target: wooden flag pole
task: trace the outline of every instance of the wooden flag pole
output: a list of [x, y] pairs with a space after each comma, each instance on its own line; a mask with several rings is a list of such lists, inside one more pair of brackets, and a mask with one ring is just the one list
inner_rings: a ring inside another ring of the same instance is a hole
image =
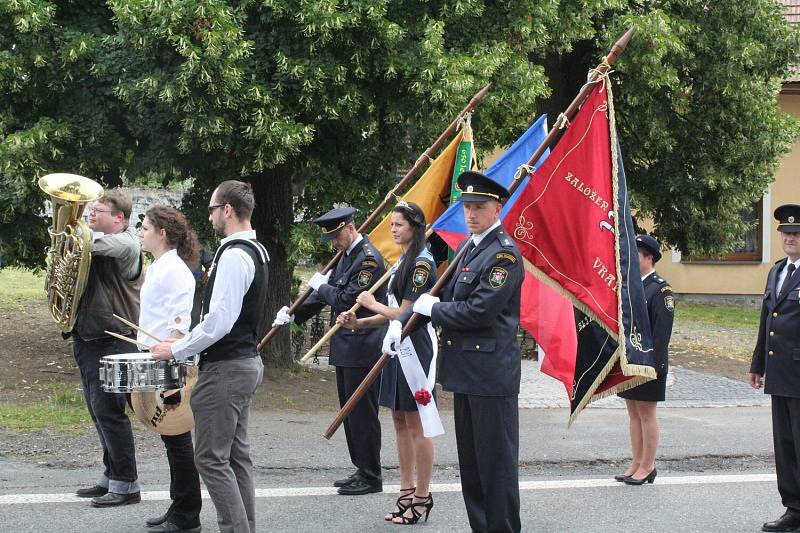
[[[390, 203], [395, 201], [395, 194], [407, 186], [427, 161], [433, 160], [433, 157], [446, 139], [450, 137], [466, 114], [471, 113], [483, 99], [491, 86], [490, 82], [476, 93], [471, 99], [467, 106], [462, 109], [456, 117], [425, 152], [421, 155], [412, 167], [389, 193], [385, 197], [382, 202], [361, 225], [358, 229], [359, 234], [363, 232], [372, 225]], [[289, 307], [288, 314], [293, 315], [311, 294], [313, 290], [309, 288]], [[277, 333], [281, 326], [273, 326], [263, 339], [259, 343], [257, 347], [259, 353]], [[321, 272], [324, 274], [332, 270], [341, 258], [342, 252], [338, 251]]]
[[[568, 121], [572, 119], [580, 106], [594, 87], [611, 67], [619, 56], [625, 49], [636, 29], [632, 26], [613, 46], [601, 65], [594, 70], [590, 78], [563, 113]], [[361, 399], [389, 361], [391, 356], [383, 353], [362, 382], [342, 407], [324, 433], [325, 439], [330, 439], [350, 412]], [[431, 290], [430, 294], [435, 296], [439, 294], [456, 269], [467, 248], [463, 246], [455, 256], [445, 271]], [[560, 134], [559, 128], [552, 128], [543, 142], [529, 159], [528, 166], [534, 165], [545, 151], [553, 145]], [[420, 319], [419, 314], [413, 313], [402, 329], [402, 338], [408, 336], [416, 327]], [[514, 193], [521, 183], [523, 179], [515, 179], [509, 188], [510, 194]]]

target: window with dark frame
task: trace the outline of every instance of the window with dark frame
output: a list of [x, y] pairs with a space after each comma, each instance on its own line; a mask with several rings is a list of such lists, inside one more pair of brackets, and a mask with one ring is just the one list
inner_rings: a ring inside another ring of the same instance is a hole
[[763, 201], [759, 200], [751, 205], [750, 208], [743, 210], [741, 214], [743, 219], [747, 221], [755, 221], [753, 228], [744, 235], [743, 243], [734, 251], [724, 255], [715, 257], [707, 256], [684, 256], [680, 262], [745, 262], [756, 261], [760, 262], [762, 259], [763, 241]]

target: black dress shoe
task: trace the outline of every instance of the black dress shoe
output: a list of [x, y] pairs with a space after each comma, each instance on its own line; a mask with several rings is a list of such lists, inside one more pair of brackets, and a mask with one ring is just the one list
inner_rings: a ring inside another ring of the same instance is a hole
[[173, 523], [167, 520], [162, 523], [152, 527], [148, 528], [148, 532], [171, 533], [200, 533], [202, 528], [200, 525], [194, 527], [188, 528], [184, 528]]
[[762, 531], [767, 532], [791, 532], [800, 531], [800, 513], [788, 509], [785, 514], [775, 521], [765, 523], [762, 527]]
[[110, 507], [126, 505], [139, 503], [141, 501], [140, 492], [124, 494], [110, 492], [105, 495], [92, 499], [91, 504], [94, 507]]
[[338, 489], [338, 494], [343, 495], [359, 495], [382, 492], [382, 481], [370, 482], [360, 477], [348, 484], [343, 486]]
[[96, 497], [103, 496], [108, 493], [108, 488], [97, 485], [93, 486], [89, 488], [78, 489], [75, 494], [79, 497], [86, 498], [90, 497], [92, 498]]
[[657, 473], [655, 467], [645, 478], [641, 479], [637, 479], [631, 476], [624, 479], [623, 482], [628, 485], [642, 485], [646, 483], [653, 483], [656, 477]]
[[352, 482], [361, 477], [359, 471], [357, 471], [352, 474], [346, 478], [334, 481], [333, 486], [336, 487], [340, 487], [351, 484]]
[[158, 517], [150, 518], [146, 520], [146, 526], [151, 527], [160, 525], [167, 521], [168, 515], [168, 511], [162, 515]]
[[623, 474], [619, 475], [615, 475], [614, 477], [614, 480], [618, 482], [623, 482], [630, 476], [627, 476]]

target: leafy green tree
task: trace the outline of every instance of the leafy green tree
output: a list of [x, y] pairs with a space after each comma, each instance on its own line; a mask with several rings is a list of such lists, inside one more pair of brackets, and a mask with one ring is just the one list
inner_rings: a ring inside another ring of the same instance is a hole
[[616, 118], [632, 200], [639, 219], [651, 218], [659, 238], [683, 251], [699, 255], [723, 253], [738, 245], [752, 223], [741, 217], [761, 197], [773, 179], [780, 157], [788, 151], [800, 131], [797, 120], [777, 109], [777, 97], [781, 82], [789, 77], [789, 65], [800, 65], [800, 28], [791, 26], [783, 20], [778, 2], [771, 0], [752, 0], [732, 2], [702, 2], [693, 0], [630, 1], [593, 19], [590, 38], [575, 42], [565, 53], [549, 55], [544, 62], [554, 92], [545, 107], [552, 112], [564, 108], [597, 56], [632, 24], [639, 30], [615, 67]]
[[[775, 108], [775, 90], [789, 63], [797, 61], [797, 35], [781, 20], [771, 0], [743, 0], [724, 7], [697, 1], [627, 2], [620, 0], [393, 0], [109, 0], [104, 4], [82, 0], [0, 0], [0, 167], [4, 186], [0, 190], [0, 254], [8, 263], [41, 264], [46, 232], [35, 177], [56, 170], [79, 172], [110, 185], [145, 176], [157, 176], [164, 182], [192, 177], [194, 186], [184, 203], [194, 212], [197, 229], [208, 228], [202, 211], [215, 185], [224, 179], [242, 179], [253, 183], [258, 203], [253, 224], [272, 255], [270, 291], [264, 314], [268, 322], [278, 307], [287, 303], [297, 243], [309, 243], [301, 231], [290, 239], [296, 221], [306, 221], [340, 201], [359, 206], [363, 218], [391, 186], [398, 171], [409, 167], [474, 93], [489, 80], [494, 85], [473, 120], [479, 150], [510, 143], [541, 110], [555, 118], [624, 27], [633, 23], [641, 28], [618, 67], [618, 121], [630, 180], [641, 215], [655, 217], [660, 237], [684, 247], [721, 249], [731, 244], [741, 226], [734, 214], [764, 190], [778, 156], [786, 150], [795, 126]], [[288, 363], [288, 340], [285, 334], [272, 343], [269, 355], [276, 363]]]

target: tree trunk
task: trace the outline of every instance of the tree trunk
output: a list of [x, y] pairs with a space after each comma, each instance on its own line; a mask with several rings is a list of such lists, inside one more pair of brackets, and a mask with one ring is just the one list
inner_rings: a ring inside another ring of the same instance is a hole
[[551, 54], [545, 57], [543, 62], [552, 92], [548, 98], [541, 100], [538, 107], [540, 111], [548, 113], [548, 120], [550, 127], [554, 125], [559, 116], [571, 102], [587, 79], [588, 70], [600, 62], [595, 56], [596, 51], [591, 41], [580, 41], [575, 43], [571, 51], [561, 54]]
[[[256, 205], [252, 218], [252, 223], [259, 239], [266, 247], [270, 256], [268, 289], [262, 317], [259, 326], [262, 338], [269, 329], [276, 313], [282, 306], [290, 304], [290, 291], [292, 282], [293, 266], [288, 263], [288, 252], [289, 236], [294, 218], [292, 188], [292, 172], [287, 166], [281, 166], [267, 171], [255, 177], [252, 182]], [[285, 326], [264, 348], [262, 356], [267, 366], [285, 368], [292, 367], [292, 357], [289, 328]]]

